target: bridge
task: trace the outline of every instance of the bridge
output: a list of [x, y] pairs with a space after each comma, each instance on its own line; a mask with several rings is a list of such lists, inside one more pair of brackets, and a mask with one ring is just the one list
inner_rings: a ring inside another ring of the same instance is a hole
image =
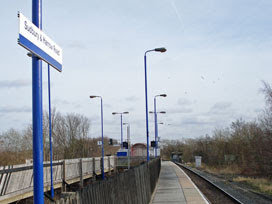
[[[33, 196], [33, 164], [21, 164], [23, 165], [5, 166], [0, 168], [0, 203], [9, 203], [28, 198]], [[92, 178], [95, 179], [95, 176], [101, 174], [101, 167], [100, 169], [101, 160], [98, 156], [94, 158], [72, 159], [68, 160], [54, 161], [53, 164], [53, 177], [54, 189], [62, 188], [63, 191], [66, 191], [66, 185], [77, 183], [79, 183], [82, 187], [84, 180]], [[44, 164], [44, 193], [50, 190], [50, 162]], [[104, 157], [104, 171], [110, 174], [116, 165], [114, 160], [114, 156]]]
[[[104, 169], [106, 176], [105, 180], [98, 180], [101, 173], [101, 158], [97, 157], [56, 161], [53, 162], [53, 177], [54, 189], [61, 193], [55, 197], [55, 203], [97, 203], [101, 204], [106, 203], [152, 203], [156, 204], [161, 203], [208, 203], [201, 193], [184, 172], [173, 163], [168, 161], [161, 161], [160, 158], [153, 159], [147, 163], [144, 158], [135, 157], [131, 158], [132, 169], [126, 169], [127, 158], [118, 158], [114, 156], [109, 156], [104, 158]], [[32, 164], [17, 165], [1, 167], [0, 172], [0, 203], [8, 203], [17, 202], [24, 199], [33, 197], [33, 168]], [[44, 192], [50, 192], [50, 167], [49, 163], [44, 163]], [[72, 189], [68, 188], [71, 184], [77, 187]]]

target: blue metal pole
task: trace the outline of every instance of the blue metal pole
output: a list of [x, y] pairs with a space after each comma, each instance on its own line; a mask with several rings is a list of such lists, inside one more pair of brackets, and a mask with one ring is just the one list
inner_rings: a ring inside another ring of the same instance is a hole
[[155, 149], [155, 157], [157, 157], [157, 119], [156, 104], [156, 95], [154, 98], [154, 119], [155, 133], [155, 146], [156, 144]]
[[122, 115], [123, 115], [121, 112], [120, 116], [121, 114], [121, 149], [123, 149], [123, 128]]
[[[34, 195], [34, 204], [43, 204], [44, 202], [43, 167], [43, 133], [42, 110], [42, 63], [40, 59], [34, 55], [32, 58], [32, 109], [33, 131], [33, 161]], [[42, 0], [32, 0], [32, 21], [38, 28], [42, 29]]]
[[146, 127], [147, 143], [147, 161], [149, 161], [149, 134], [148, 119], [148, 105], [147, 90], [147, 76], [146, 61], [146, 52], [144, 56], [144, 60], [145, 76], [145, 98], [146, 114]]
[[159, 130], [158, 129], [159, 125], [158, 127], [157, 113], [156, 114], [156, 132], [157, 136], [156, 145], [156, 155], [157, 153], [159, 141]]
[[100, 97], [101, 99], [101, 127], [102, 141], [102, 170], [101, 168], [102, 172], [102, 178], [104, 181], [104, 147], [103, 132], [103, 102], [102, 97]]
[[155, 148], [156, 158], [158, 156], [157, 152], [158, 148], [158, 124], [157, 115], [157, 111], [156, 114], [156, 139], [155, 137], [156, 145], [156, 150]]
[[51, 198], [54, 198], [54, 194], [53, 177], [53, 171], [52, 162], [53, 158], [52, 147], [52, 130], [51, 113], [51, 98], [50, 81], [50, 66], [48, 63], [48, 89], [49, 105], [49, 135], [50, 151], [50, 165], [51, 187]]

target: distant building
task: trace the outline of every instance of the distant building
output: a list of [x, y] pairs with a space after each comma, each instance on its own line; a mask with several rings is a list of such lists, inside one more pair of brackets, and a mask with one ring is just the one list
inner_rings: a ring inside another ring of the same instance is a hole
[[171, 155], [171, 160], [175, 162], [182, 162], [182, 152], [172, 152]]
[[25, 163], [28, 164], [33, 164], [33, 159], [25, 159]]
[[147, 152], [147, 148], [145, 144], [141, 143], [138, 143], [134, 144], [131, 148], [131, 156], [144, 156], [146, 157]]

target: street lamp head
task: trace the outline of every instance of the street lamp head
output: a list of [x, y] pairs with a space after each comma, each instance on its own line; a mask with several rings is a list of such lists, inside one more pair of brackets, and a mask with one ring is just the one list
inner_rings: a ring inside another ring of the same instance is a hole
[[160, 48], [155, 48], [154, 50], [157, 52], [162, 52], [162, 53], [167, 51], [166, 48], [162, 47]]
[[155, 113], [153, 111], [149, 111], [150, 115], [151, 114]]
[[167, 97], [167, 94], [160, 94], [161, 97]]
[[127, 112], [123, 112], [122, 114], [129, 114], [129, 112], [125, 111]]
[[92, 95], [91, 94], [90, 98], [96, 98], [98, 96]]
[[116, 112], [112, 112], [112, 115], [118, 114]]
[[28, 57], [32, 57], [34, 55], [30, 52], [28, 52], [27, 55]]
[[162, 111], [158, 113], [165, 114], [167, 113], [165, 111]]
[[165, 124], [163, 122], [159, 122], [161, 123], [157, 123], [160, 124]]

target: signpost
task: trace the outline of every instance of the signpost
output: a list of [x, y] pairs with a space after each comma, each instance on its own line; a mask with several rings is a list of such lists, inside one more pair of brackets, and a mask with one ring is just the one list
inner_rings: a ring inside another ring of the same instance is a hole
[[62, 49], [50, 38], [44, 33], [43, 33], [41, 29], [36, 26], [30, 21], [21, 13], [19, 11], [18, 15], [19, 19], [19, 33], [18, 44], [25, 48], [55, 68], [59, 71], [61, 72], [62, 70]]
[[50, 66], [48, 63], [48, 91], [49, 107], [49, 135], [50, 151], [50, 169], [51, 185], [51, 196], [52, 200], [54, 197], [54, 193], [53, 178], [53, 165], [52, 167], [53, 155], [52, 144], [53, 140], [52, 135], [52, 130], [51, 113], [51, 97], [50, 80]]
[[127, 130], [127, 134], [128, 148], [128, 169], [130, 169], [130, 126], [128, 123]]
[[33, 164], [34, 204], [42, 204], [44, 203], [43, 162], [43, 126], [42, 99], [42, 59], [56, 69], [61, 72], [62, 70], [62, 49], [55, 43], [45, 34], [42, 31], [42, 0], [32, 0], [32, 22], [27, 19], [22, 13], [18, 13], [19, 21], [19, 33], [18, 44], [28, 50], [32, 53], [32, 106], [33, 140]]

